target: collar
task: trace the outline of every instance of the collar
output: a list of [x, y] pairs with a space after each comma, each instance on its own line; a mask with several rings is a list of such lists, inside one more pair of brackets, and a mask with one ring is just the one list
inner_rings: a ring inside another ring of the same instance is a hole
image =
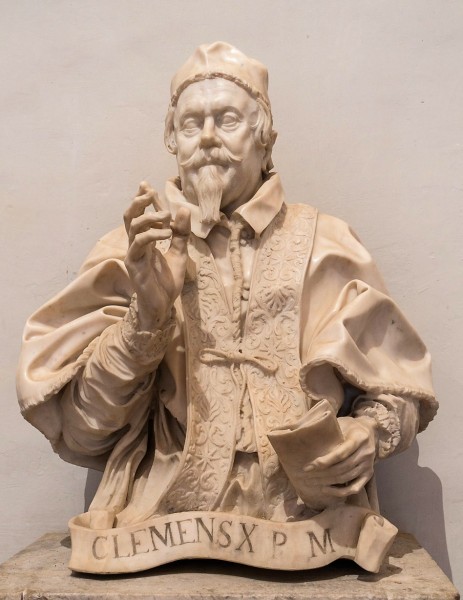
[[[250, 200], [235, 210], [233, 214], [237, 214], [251, 226], [258, 238], [279, 212], [284, 201], [284, 194], [279, 174], [273, 173], [268, 177]], [[191, 224], [193, 234], [203, 239], [207, 238], [215, 223], [209, 224], [201, 223], [199, 207], [187, 201], [179, 187], [180, 183], [178, 177], [167, 180], [165, 194], [168, 207], [174, 217], [181, 206], [187, 205], [191, 212]], [[221, 220], [229, 221], [226, 215], [220, 212]]]

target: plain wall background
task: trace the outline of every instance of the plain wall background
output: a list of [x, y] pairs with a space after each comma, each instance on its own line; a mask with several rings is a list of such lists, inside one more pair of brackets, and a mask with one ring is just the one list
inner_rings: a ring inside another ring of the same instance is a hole
[[437, 418], [409, 451], [378, 466], [383, 512], [402, 529], [413, 533], [459, 587], [463, 588], [462, 502], [462, 350], [463, 76], [463, 2], [447, 0], [255, 0], [251, 1], [61, 0], [1, 0], [0, 5], [0, 151], [2, 270], [1, 351], [0, 492], [0, 559], [5, 559], [46, 531], [65, 529], [68, 518], [82, 511], [95, 483], [95, 474], [62, 462], [52, 453], [45, 439], [20, 417], [15, 398], [14, 375], [24, 321], [32, 311], [67, 284], [98, 237], [121, 222], [121, 216], [139, 181], [146, 178], [160, 190], [165, 179], [175, 173], [175, 161], [163, 148], [163, 125], [171, 76], [198, 44], [223, 39], [268, 65], [270, 76], [270, 94], [278, 137], [273, 160], [283, 179], [288, 201], [311, 203], [350, 222], [377, 260], [391, 291], [433, 352], [435, 385], [442, 406]]

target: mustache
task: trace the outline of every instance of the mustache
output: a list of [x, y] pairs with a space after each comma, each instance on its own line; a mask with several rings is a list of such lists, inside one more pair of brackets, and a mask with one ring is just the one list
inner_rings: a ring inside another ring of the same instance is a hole
[[196, 169], [210, 165], [217, 165], [225, 167], [242, 163], [242, 157], [236, 155], [224, 148], [214, 148], [206, 152], [201, 149], [197, 149], [191, 157], [184, 161], [180, 162], [180, 166], [184, 168], [192, 168]]

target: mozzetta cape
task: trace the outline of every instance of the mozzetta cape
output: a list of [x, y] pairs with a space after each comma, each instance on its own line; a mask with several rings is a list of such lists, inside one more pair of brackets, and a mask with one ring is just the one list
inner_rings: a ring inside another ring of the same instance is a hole
[[[174, 326], [162, 337], [158, 351], [162, 354], [157, 361], [140, 360], [142, 370], [145, 363], [145, 379], [125, 408], [125, 423], [132, 427], [113, 437], [113, 443], [101, 452], [80, 452], [74, 445], [70, 448], [63, 436], [63, 398], [73, 385], [73, 378], [81, 374], [98, 343], [98, 335], [103, 338], [119, 328], [119, 343], [124, 344], [123, 328], [129, 326], [132, 289], [123, 261], [128, 246], [125, 231], [120, 227], [101, 239], [84, 264], [76, 280], [32, 316], [26, 326], [18, 378], [18, 393], [23, 415], [49, 439], [54, 449], [67, 461], [103, 470], [109, 461], [102, 484], [92, 507], [117, 513], [126, 507], [128, 489], [136, 503], [145, 494], [145, 500], [132, 512], [126, 509], [123, 521], [129, 522], [149, 515], [154, 499], [167, 484], [181, 461], [182, 447], [189, 424], [185, 398], [163, 398], [160, 390], [153, 389], [159, 381], [152, 372], [164, 355], [158, 371], [162, 374], [169, 362], [177, 363], [171, 371], [175, 377], [186, 372], [183, 344], [189, 286], [196, 291], [203, 286], [206, 243], [193, 235], [189, 251], [195, 264], [182, 296], [176, 303], [177, 315], [174, 340], [171, 335]], [[425, 428], [438, 409], [432, 390], [429, 356], [421, 340], [388, 295], [370, 256], [344, 222], [301, 205], [284, 206], [267, 229], [284, 230], [283, 223], [301, 226], [309, 222], [314, 244], [301, 245], [305, 253], [302, 257], [296, 345], [298, 389], [305, 396], [305, 408], [324, 397], [329, 399], [337, 411], [341, 408], [331, 390], [339, 388], [340, 379], [371, 395], [391, 394], [419, 404], [420, 430]], [[156, 457], [147, 444], [146, 424], [154, 396], [161, 407], [155, 414]], [[281, 275], [270, 303], [277, 313], [292, 309], [284, 303], [295, 299], [280, 292], [285, 289]], [[266, 259], [269, 265], [281, 250], [266, 229], [259, 244], [267, 253]], [[166, 499], [160, 512], [184, 510], [177, 501]], [[248, 387], [252, 379], [252, 373], [266, 368], [256, 357], [249, 367]], [[150, 492], [149, 471], [157, 473], [153, 482], [158, 492]], [[187, 506], [188, 510], [212, 508], [205, 505]], [[220, 356], [208, 357], [211, 368]], [[184, 380], [177, 388], [186, 389]], [[130, 356], [130, 347], [123, 350]]]

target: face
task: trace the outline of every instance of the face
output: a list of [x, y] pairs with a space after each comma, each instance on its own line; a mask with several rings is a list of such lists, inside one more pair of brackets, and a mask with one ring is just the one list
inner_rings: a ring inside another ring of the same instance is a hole
[[208, 79], [191, 84], [180, 95], [175, 112], [174, 123], [177, 162], [183, 191], [189, 201], [199, 204], [198, 193], [202, 179], [212, 177], [221, 189], [220, 207], [228, 213], [250, 199], [261, 184], [265, 149], [255, 141], [253, 126], [256, 122], [258, 113], [258, 106], [255, 100], [241, 87], [225, 79]]

